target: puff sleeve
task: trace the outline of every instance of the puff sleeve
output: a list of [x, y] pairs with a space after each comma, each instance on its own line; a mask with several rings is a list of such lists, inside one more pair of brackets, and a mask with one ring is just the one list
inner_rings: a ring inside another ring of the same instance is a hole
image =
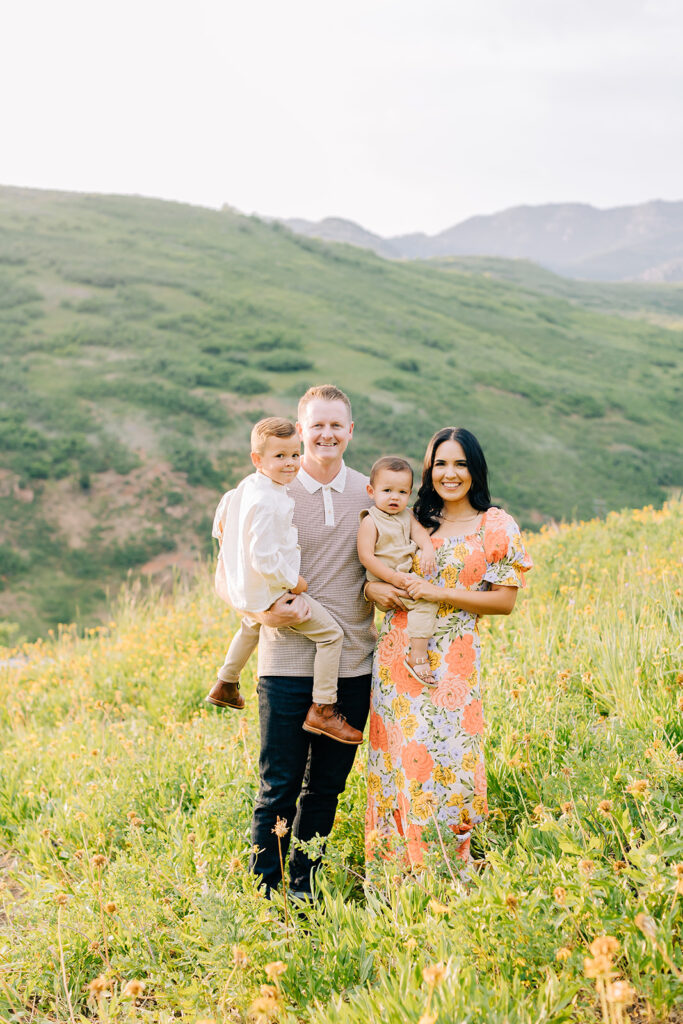
[[533, 568], [533, 562], [523, 544], [520, 530], [515, 520], [502, 509], [492, 508], [487, 512], [484, 527], [484, 550], [487, 566], [483, 579], [492, 584], [519, 587], [525, 587], [525, 573]]

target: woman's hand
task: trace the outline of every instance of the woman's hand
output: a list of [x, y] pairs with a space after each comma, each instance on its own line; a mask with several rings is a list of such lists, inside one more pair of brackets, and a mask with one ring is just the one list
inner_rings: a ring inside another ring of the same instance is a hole
[[442, 601], [444, 597], [444, 593], [443, 589], [417, 576], [412, 576], [406, 586], [409, 596], [414, 599], [421, 599], [433, 602], [438, 602]]

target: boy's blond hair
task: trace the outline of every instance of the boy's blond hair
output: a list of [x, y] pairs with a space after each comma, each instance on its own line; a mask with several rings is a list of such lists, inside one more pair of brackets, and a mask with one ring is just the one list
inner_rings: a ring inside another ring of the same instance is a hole
[[252, 429], [251, 436], [251, 452], [262, 455], [264, 451], [266, 440], [270, 437], [275, 437], [285, 439], [294, 436], [297, 432], [294, 423], [284, 418], [278, 417], [267, 417], [257, 422]]
[[298, 420], [301, 421], [303, 412], [308, 404], [312, 401], [318, 399], [326, 401], [342, 401], [347, 408], [350, 422], [352, 419], [352, 412], [350, 400], [346, 394], [334, 385], [317, 385], [309, 388], [306, 392], [300, 399], [298, 405]]

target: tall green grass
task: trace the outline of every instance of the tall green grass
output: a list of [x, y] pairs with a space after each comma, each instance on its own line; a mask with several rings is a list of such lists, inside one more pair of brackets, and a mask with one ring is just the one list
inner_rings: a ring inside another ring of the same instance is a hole
[[[618, 1003], [600, 1004], [599, 989], [620, 978], [634, 990], [636, 1020], [679, 1021], [683, 995], [683, 678], [680, 643], [682, 506], [678, 503], [545, 532], [528, 539], [536, 566], [511, 618], [482, 620], [490, 818], [476, 838], [477, 867], [469, 881], [456, 886], [388, 864], [385, 880], [363, 891], [363, 750], [341, 801], [321, 876], [319, 903], [285, 913], [283, 896], [264, 900], [247, 871], [250, 816], [257, 785], [257, 728], [252, 676], [246, 683], [246, 715], [209, 713], [202, 703], [235, 622], [212, 594], [209, 574], [165, 602], [130, 590], [111, 622], [81, 638], [71, 629], [13, 652], [4, 651], [0, 680], [0, 864], [0, 1012], [6, 1020], [309, 1021], [318, 1024], [358, 1024], [369, 1020], [504, 1023], [617, 1021]], [[611, 978], [586, 976], [591, 942], [612, 935]]]

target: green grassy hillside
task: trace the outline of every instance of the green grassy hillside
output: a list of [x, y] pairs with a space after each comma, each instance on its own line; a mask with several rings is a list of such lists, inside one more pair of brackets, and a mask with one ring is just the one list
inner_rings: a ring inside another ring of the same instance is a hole
[[[295, 414], [296, 398], [310, 383], [334, 381], [352, 394], [357, 430], [348, 460], [363, 470], [381, 453], [400, 452], [418, 464], [430, 434], [445, 423], [465, 424], [481, 438], [490, 462], [494, 495], [527, 525], [594, 515], [613, 508], [661, 503], [668, 489], [682, 484], [680, 410], [681, 289], [620, 286], [586, 287], [563, 282], [561, 295], [539, 282], [534, 267], [523, 284], [467, 269], [385, 261], [358, 249], [315, 242], [253, 218], [148, 199], [65, 194], [0, 188], [0, 374], [0, 620], [14, 621], [32, 636], [61, 621], [91, 621], [128, 569], [157, 577], [174, 564], [190, 568], [207, 548], [209, 519], [218, 494], [248, 469], [247, 442], [250, 424], [264, 413]], [[663, 309], [667, 326], [653, 323]]]
[[[391, 870], [363, 892], [364, 747], [359, 754], [336, 818], [324, 868], [321, 903], [286, 919], [282, 896], [266, 901], [248, 873], [249, 825], [257, 783], [258, 734], [252, 676], [245, 681], [245, 715], [207, 710], [202, 701], [236, 622], [214, 596], [208, 572], [196, 589], [166, 601], [129, 594], [112, 622], [81, 639], [74, 630], [0, 656], [0, 1017], [21, 1024], [38, 1021], [252, 1022], [331, 1024], [418, 1024], [573, 1024], [683, 1021], [683, 674], [680, 653], [683, 510], [680, 502], [529, 536], [535, 567], [511, 617], [481, 621], [487, 728], [485, 747], [491, 815], [477, 835], [478, 869], [467, 886]], [[619, 980], [632, 1004], [627, 1019], [607, 985]], [[601, 966], [590, 947], [601, 936], [611, 955]]]

